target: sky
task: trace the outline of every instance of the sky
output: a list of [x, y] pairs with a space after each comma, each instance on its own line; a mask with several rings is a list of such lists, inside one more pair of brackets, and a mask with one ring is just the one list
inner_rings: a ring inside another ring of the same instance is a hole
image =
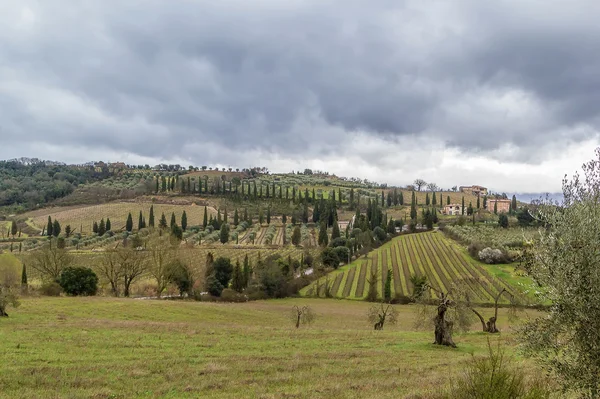
[[408, 185], [418, 177], [446, 189], [458, 185], [481, 184], [497, 192], [558, 192], [565, 174], [571, 175], [593, 156], [600, 139], [600, 3], [596, 0], [499, 0], [413, 1], [391, 0], [223, 0], [215, 1], [193, 0], [1, 0], [0, 11], [0, 159], [31, 157], [74, 163], [98, 160], [143, 164], [172, 163], [228, 167], [266, 166], [273, 172], [313, 169], [395, 185]]

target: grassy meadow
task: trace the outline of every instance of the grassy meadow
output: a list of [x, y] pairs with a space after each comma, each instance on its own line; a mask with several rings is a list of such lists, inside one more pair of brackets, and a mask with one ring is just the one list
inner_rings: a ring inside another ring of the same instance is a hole
[[[462, 374], [472, 354], [485, 354], [488, 337], [494, 343], [500, 340], [510, 354], [516, 356], [517, 367], [529, 374], [536, 375], [537, 371], [529, 360], [520, 359], [515, 351], [514, 334], [502, 309], [499, 319], [500, 334], [492, 336], [479, 332], [477, 323], [469, 333], [455, 335], [456, 349], [433, 346], [433, 331], [416, 331], [417, 307], [410, 305], [399, 306], [399, 325], [386, 325], [384, 331], [374, 331], [365, 319], [369, 303], [358, 301], [311, 299], [292, 299], [261, 301], [237, 304], [104, 298], [43, 297], [23, 299], [20, 308], [8, 308], [10, 317], [0, 321], [0, 382], [2, 398], [340, 398], [430, 398], [452, 378]], [[295, 329], [289, 316], [292, 305], [309, 305], [318, 316], [313, 324]]]

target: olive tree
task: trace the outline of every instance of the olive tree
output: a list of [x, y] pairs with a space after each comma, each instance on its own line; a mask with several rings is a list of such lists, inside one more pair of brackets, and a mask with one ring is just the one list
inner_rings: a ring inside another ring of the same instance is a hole
[[290, 319], [294, 322], [296, 328], [299, 328], [301, 324], [306, 325], [310, 324], [315, 320], [315, 315], [311, 308], [308, 306], [299, 307], [298, 305], [293, 305], [290, 315]]
[[396, 309], [390, 304], [384, 304], [383, 302], [379, 304], [371, 306], [368, 310], [367, 315], [368, 322], [374, 326], [374, 330], [383, 330], [384, 326], [386, 322], [393, 325], [397, 323], [398, 313]]
[[600, 204], [600, 147], [594, 159], [583, 165], [583, 177], [576, 173], [571, 179], [563, 178], [563, 202], [559, 204], [547, 200], [539, 208], [539, 220], [544, 226], [527, 257], [526, 270], [540, 287], [545, 300], [552, 304], [546, 314], [528, 322], [520, 332], [527, 352], [541, 361], [560, 377], [565, 388], [578, 391], [579, 397], [600, 398], [600, 309]]
[[11, 287], [0, 285], [0, 317], [8, 317], [8, 313], [6, 311], [7, 307], [10, 305], [16, 308], [20, 305], [18, 298], [14, 291]]

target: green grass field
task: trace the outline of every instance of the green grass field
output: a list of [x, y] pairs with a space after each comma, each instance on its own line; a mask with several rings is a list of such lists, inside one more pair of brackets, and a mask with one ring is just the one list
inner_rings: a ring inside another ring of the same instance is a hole
[[414, 290], [410, 281], [411, 275], [425, 275], [432, 287], [447, 292], [455, 283], [464, 282], [472, 293], [472, 301], [479, 303], [493, 303], [493, 299], [502, 288], [507, 288], [516, 295], [530, 287], [531, 281], [525, 277], [516, 277], [505, 270], [501, 272], [498, 267], [491, 270], [488, 266], [474, 261], [454, 242], [448, 239], [440, 232], [428, 232], [416, 234], [404, 235], [395, 238], [374, 251], [331, 273], [326, 277], [303, 289], [301, 293], [308, 296], [316, 295], [316, 285], [321, 284], [320, 296], [324, 296], [324, 283], [328, 281], [333, 297], [361, 299], [367, 295], [369, 281], [373, 272], [377, 275], [377, 289], [379, 297], [382, 297], [387, 273], [392, 272], [392, 297], [399, 295], [410, 296]]
[[[489, 336], [479, 332], [476, 323], [470, 333], [455, 335], [459, 349], [432, 346], [433, 331], [416, 331], [413, 326], [417, 313], [412, 305], [399, 306], [399, 325], [385, 327], [384, 331], [373, 331], [366, 321], [366, 312], [370, 304], [359, 301], [342, 301], [318, 299], [287, 299], [234, 304], [101, 298], [45, 298], [24, 299], [19, 309], [8, 308], [10, 317], [0, 321], [0, 382], [2, 398], [370, 398], [427, 398], [459, 374], [472, 353], [484, 354]], [[318, 317], [312, 325], [295, 330], [289, 317], [291, 306], [310, 305]], [[514, 337], [502, 309], [498, 323], [503, 332], [490, 338], [494, 342], [499, 339], [506, 345], [509, 354], [514, 354]], [[516, 366], [528, 373], [536, 370], [529, 361], [518, 358]]]

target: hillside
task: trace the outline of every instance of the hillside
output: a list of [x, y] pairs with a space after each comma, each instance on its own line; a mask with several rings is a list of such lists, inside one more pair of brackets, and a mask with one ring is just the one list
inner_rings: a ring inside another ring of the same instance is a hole
[[472, 293], [473, 301], [479, 303], [491, 303], [501, 288], [506, 288], [515, 294], [520, 294], [520, 289], [493, 275], [482, 265], [472, 260], [454, 243], [437, 231], [399, 236], [374, 251], [333, 272], [302, 290], [301, 294], [308, 296], [317, 296], [316, 290], [319, 286], [319, 296], [324, 296], [326, 281], [331, 289], [331, 295], [338, 298], [361, 299], [367, 295], [369, 281], [373, 272], [377, 275], [377, 286], [378, 296], [382, 297], [388, 271], [392, 273], [392, 298], [397, 295], [408, 296], [412, 295], [413, 289], [410, 279], [411, 275], [427, 276], [428, 281], [434, 288], [447, 292], [455, 283], [464, 282]]

